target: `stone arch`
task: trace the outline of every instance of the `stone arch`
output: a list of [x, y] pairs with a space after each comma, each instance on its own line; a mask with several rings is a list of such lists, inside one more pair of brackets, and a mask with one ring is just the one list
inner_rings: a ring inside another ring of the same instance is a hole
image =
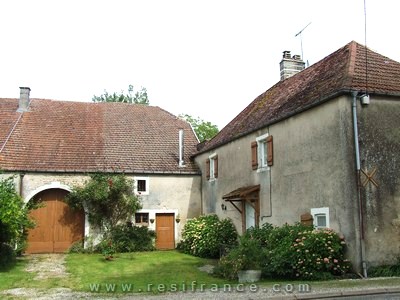
[[25, 199], [25, 203], [27, 203], [36, 195], [43, 191], [51, 189], [60, 189], [70, 192], [73, 190], [67, 185], [63, 184], [59, 182], [51, 182], [51, 183], [41, 186], [30, 192]]
[[[25, 200], [26, 204], [37, 197], [44, 197], [43, 200], [46, 205], [37, 209], [31, 211], [31, 215], [39, 225], [38, 227], [30, 230], [28, 237], [28, 253], [54, 252], [64, 252], [73, 242], [85, 237], [89, 232], [89, 227], [87, 218], [83, 211], [81, 213], [72, 211], [64, 201], [65, 197], [72, 189], [68, 186], [59, 182], [52, 182], [37, 188], [29, 193]], [[48, 219], [53, 221], [53, 226], [47, 222]], [[79, 231], [82, 232], [79, 236]]]

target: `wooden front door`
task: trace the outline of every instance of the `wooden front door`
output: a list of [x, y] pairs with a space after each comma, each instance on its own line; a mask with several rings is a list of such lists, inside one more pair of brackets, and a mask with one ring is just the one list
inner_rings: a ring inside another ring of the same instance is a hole
[[73, 210], [63, 201], [68, 192], [60, 189], [51, 189], [42, 192], [35, 196], [31, 201], [40, 201], [42, 207], [31, 211], [30, 215], [34, 220], [36, 224], [35, 228], [29, 230], [28, 237], [28, 244], [27, 253], [42, 253], [65, 252], [75, 242], [83, 238], [84, 234], [84, 212]]
[[175, 248], [174, 217], [173, 213], [161, 213], [156, 215], [156, 248], [162, 250], [167, 250]]

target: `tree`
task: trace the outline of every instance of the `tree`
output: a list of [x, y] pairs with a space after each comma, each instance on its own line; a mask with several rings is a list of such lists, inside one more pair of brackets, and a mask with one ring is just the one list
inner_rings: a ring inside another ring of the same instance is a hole
[[[17, 251], [23, 251], [26, 245], [27, 233], [27, 228], [33, 228], [34, 224], [29, 217], [30, 207], [24, 204], [23, 199], [17, 194], [14, 183], [14, 177], [5, 178], [0, 180], [0, 268], [4, 267], [12, 263]], [[18, 249], [14, 249], [16, 245]]]
[[130, 221], [132, 216], [142, 206], [133, 191], [133, 180], [128, 179], [124, 174], [93, 174], [83, 187], [74, 187], [72, 192], [66, 196], [66, 201], [72, 208], [83, 209], [85, 206], [90, 223], [108, 231], [116, 227], [117, 223]]
[[205, 121], [200, 118], [199, 117], [195, 118], [187, 114], [182, 114], [178, 116], [190, 123], [198, 138], [200, 142], [211, 139], [212, 138], [219, 132], [218, 127], [215, 125], [211, 124], [211, 122]]
[[128, 94], [124, 94], [122, 90], [120, 94], [115, 93], [111, 94], [109, 94], [105, 89], [103, 94], [99, 96], [94, 95], [92, 99], [93, 102], [120, 102], [129, 103], [149, 105], [149, 101], [147, 91], [147, 89], [143, 87], [138, 91], [137, 90], [134, 94], [134, 90], [133, 85], [129, 85], [128, 90]]

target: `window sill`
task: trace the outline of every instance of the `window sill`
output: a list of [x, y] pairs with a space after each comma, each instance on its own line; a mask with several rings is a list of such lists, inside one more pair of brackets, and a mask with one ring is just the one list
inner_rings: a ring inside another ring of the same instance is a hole
[[257, 173], [260, 173], [270, 171], [270, 167], [266, 166], [267, 167], [262, 167], [257, 169]]

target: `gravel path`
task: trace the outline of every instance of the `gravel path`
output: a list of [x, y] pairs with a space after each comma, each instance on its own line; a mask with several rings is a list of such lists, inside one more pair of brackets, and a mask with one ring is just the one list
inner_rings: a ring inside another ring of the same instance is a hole
[[[142, 294], [138, 293], [134, 294], [104, 294], [77, 292], [67, 288], [40, 289], [36, 288], [17, 288], [8, 290], [0, 291], [0, 298], [7, 297], [6, 299], [58, 300], [79, 299], [94, 299], [103, 300], [117, 299], [121, 300], [138, 299], [150, 299], [154, 300], [177, 299], [227, 299], [231, 300], [238, 299], [318, 299], [321, 293], [334, 295], [348, 293], [387, 291], [394, 288], [400, 290], [400, 288], [389, 286], [385, 287], [383, 283], [376, 279], [370, 279], [370, 285], [368, 288], [364, 287], [358, 287], [342, 289], [327, 288], [321, 289], [313, 289], [309, 286], [299, 283], [281, 285], [277, 284], [273, 285], [260, 287], [255, 284], [246, 286], [242, 285], [232, 286], [228, 285], [224, 288], [203, 290], [192, 291], [191, 286], [187, 286], [185, 292], [163, 293], [156, 295]], [[29, 264], [26, 269], [27, 272], [35, 272], [37, 274], [34, 280], [44, 280], [48, 278], [61, 278], [69, 276], [65, 268], [65, 254], [42, 254], [40, 255], [31, 255]], [[212, 272], [212, 266], [206, 265], [199, 269], [206, 272]]]

